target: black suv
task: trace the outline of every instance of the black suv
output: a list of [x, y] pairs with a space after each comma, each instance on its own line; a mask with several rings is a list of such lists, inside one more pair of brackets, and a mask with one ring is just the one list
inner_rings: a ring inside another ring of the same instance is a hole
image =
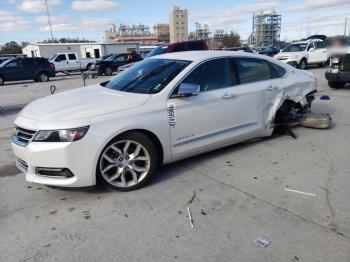
[[9, 81], [28, 80], [32, 79], [36, 81], [48, 81], [50, 76], [51, 77], [55, 76], [55, 66], [46, 59], [44, 58], [20, 58], [16, 58], [6, 61], [0, 65], [0, 85], [4, 84], [5, 81]]
[[325, 41], [328, 48], [328, 51], [330, 66], [329, 70], [325, 74], [325, 76], [328, 81], [329, 87], [334, 88], [342, 88], [347, 84], [345, 83], [350, 83], [350, 37], [338, 36], [333, 37], [328, 37]]
[[134, 52], [130, 53], [124, 53], [116, 55], [112, 55], [107, 58], [106, 59], [99, 62], [97, 66], [98, 66], [98, 74], [100, 75], [104, 74], [107, 75], [111, 75], [112, 73], [117, 71], [119, 66], [125, 65], [130, 63], [134, 63], [143, 60], [141, 56]]

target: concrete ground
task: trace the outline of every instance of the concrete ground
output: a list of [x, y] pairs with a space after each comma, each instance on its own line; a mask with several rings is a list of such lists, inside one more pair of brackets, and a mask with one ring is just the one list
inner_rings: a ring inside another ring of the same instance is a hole
[[[16, 83], [0, 87], [0, 261], [260, 261], [326, 261], [339, 262], [350, 261], [350, 138], [350, 87], [339, 90], [329, 90], [324, 77], [324, 69], [309, 69], [317, 76], [319, 92], [313, 107], [314, 112], [331, 114], [333, 119], [332, 128], [327, 130], [306, 129], [301, 127], [293, 129], [298, 136], [296, 140], [288, 136], [281, 136], [229, 147], [166, 166], [162, 167], [150, 185], [137, 191], [122, 193], [94, 187], [85, 189], [58, 189], [25, 182], [23, 175], [16, 170], [9, 142], [9, 135], [15, 115], [24, 105], [35, 99], [49, 94], [49, 85], [55, 84], [59, 92], [82, 84], [81, 75], [59, 77], [48, 83]], [[259, 247], [253, 242], [257, 236], [266, 236], [272, 243], [266, 248]], [[191, 229], [186, 207], [191, 209], [194, 225]], [[331, 100], [320, 100], [320, 95], [329, 95]], [[302, 194], [285, 190], [286, 189], [302, 191], [311, 194]], [[104, 81], [99, 77], [87, 83]]]

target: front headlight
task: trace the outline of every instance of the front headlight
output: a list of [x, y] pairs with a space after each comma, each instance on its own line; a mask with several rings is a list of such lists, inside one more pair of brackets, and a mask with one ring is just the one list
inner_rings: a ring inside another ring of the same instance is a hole
[[70, 142], [77, 141], [83, 138], [87, 132], [89, 128], [89, 126], [85, 126], [85, 127], [76, 128], [72, 129], [54, 130], [42, 130], [38, 131], [33, 140], [33, 141], [38, 142]]
[[290, 58], [290, 59], [295, 60], [296, 60], [300, 57], [297, 55], [292, 55]]
[[334, 57], [331, 59], [331, 63], [334, 64], [338, 64], [340, 61], [338, 57]]

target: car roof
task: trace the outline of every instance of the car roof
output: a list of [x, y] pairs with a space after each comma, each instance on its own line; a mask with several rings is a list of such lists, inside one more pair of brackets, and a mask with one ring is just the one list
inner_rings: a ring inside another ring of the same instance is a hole
[[321, 42], [324, 40], [318, 39], [308, 39], [310, 40], [300, 41], [299, 41], [291, 43], [292, 44], [307, 44], [313, 42]]
[[[180, 52], [168, 53], [148, 58], [149, 59], [167, 59], [182, 60], [186, 60], [196, 62], [198, 62], [213, 58], [217, 58], [230, 56], [234, 57], [235, 56], [245, 56], [249, 57], [254, 56], [259, 57], [256, 55], [248, 54], [243, 52], [231, 51], [226, 51], [208, 50], [205, 50], [201, 51], [188, 51]], [[262, 58], [264, 57], [265, 59], [265, 56], [261, 56]]]

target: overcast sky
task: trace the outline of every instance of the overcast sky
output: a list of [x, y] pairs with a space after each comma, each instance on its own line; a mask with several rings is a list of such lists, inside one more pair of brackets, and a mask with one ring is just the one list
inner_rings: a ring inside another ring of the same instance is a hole
[[[102, 41], [103, 31], [109, 28], [109, 23], [117, 23], [134, 24], [143, 23], [151, 27], [157, 23], [167, 23], [173, 4], [189, 10], [189, 29], [193, 30], [195, 22], [207, 22], [211, 30], [222, 28], [227, 31], [233, 30], [239, 33], [244, 40], [251, 34], [252, 25], [252, 13], [262, 9], [267, 10], [275, 9], [277, 13], [282, 14], [282, 27], [281, 40], [291, 40], [306, 36], [308, 20], [312, 34], [324, 34], [329, 35], [344, 34], [345, 17], [348, 16], [350, 25], [350, 0], [275, 0], [271, 1], [259, 0], [221, 0], [217, 1], [197, 0], [141, 0], [48, 0], [54, 37], [79, 37], [98, 41]], [[43, 0], [0, 0], [0, 44], [11, 40], [35, 42], [50, 38], [46, 9]]]

